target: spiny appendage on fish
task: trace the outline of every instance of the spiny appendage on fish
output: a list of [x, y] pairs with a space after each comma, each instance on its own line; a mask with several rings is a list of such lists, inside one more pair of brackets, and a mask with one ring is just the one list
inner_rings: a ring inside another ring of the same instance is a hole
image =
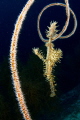
[[44, 76], [49, 83], [50, 85], [51, 93], [50, 97], [54, 97], [56, 95], [55, 90], [56, 92], [55, 86], [57, 85], [54, 80], [54, 77], [56, 77], [52, 74], [52, 70], [53, 68], [54, 67], [50, 66], [52, 64], [49, 64], [49, 60], [48, 63], [48, 64], [45, 65], [44, 72]]
[[56, 87], [57, 84], [55, 83], [54, 79], [52, 80], [51, 78], [49, 82], [50, 83], [50, 87], [51, 91], [50, 97], [54, 97], [56, 95], [56, 91], [57, 91], [55, 87]]
[[55, 96], [55, 91], [56, 91], [55, 87], [56, 85], [54, 80], [54, 76], [52, 72], [53, 72], [53, 68], [55, 67], [57, 62], [60, 62], [60, 58], [62, 58], [62, 52], [59, 48], [58, 50], [51, 47], [51, 49], [49, 55], [47, 55], [47, 57], [44, 62], [44, 75], [46, 79], [50, 84], [51, 94], [50, 96], [52, 97]]
[[37, 55], [43, 62], [45, 59], [43, 53], [39, 48], [34, 48], [32, 49], [34, 54]]
[[55, 76], [54, 77], [51, 73], [50, 75], [47, 75], [45, 76], [47, 81], [48, 81], [50, 86], [51, 92], [50, 97], [54, 97], [56, 95], [55, 90], [56, 92], [56, 88], [55, 88], [57, 84], [56, 84], [54, 80]]
[[50, 57], [53, 62], [53, 68], [56, 64], [54, 66], [54, 63], [60, 62], [60, 58], [62, 58], [62, 53], [61, 49], [56, 49], [52, 48], [51, 50], [51, 54], [50, 52], [51, 56]]

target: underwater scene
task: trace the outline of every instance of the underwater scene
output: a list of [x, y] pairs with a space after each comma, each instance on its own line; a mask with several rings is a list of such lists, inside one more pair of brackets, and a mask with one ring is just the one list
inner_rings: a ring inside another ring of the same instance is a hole
[[0, 120], [80, 120], [80, 39], [80, 1], [78, 0], [23, 0], [0, 0], [0, 58]]

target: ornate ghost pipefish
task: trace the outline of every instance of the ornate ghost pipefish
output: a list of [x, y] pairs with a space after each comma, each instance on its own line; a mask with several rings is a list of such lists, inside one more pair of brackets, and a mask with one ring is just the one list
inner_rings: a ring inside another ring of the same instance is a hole
[[[62, 38], [67, 38], [73, 35], [77, 27], [77, 21], [76, 17], [74, 13], [69, 6], [69, 4], [68, 0], [65, 0], [65, 4], [61, 3], [52, 3], [44, 7], [41, 11], [38, 16], [37, 24], [37, 28], [40, 39], [44, 42], [45, 42], [45, 46], [47, 47], [47, 53], [46, 58], [43, 56], [42, 51], [40, 52], [39, 48], [33, 48], [33, 52], [43, 61], [45, 69], [44, 67], [44, 76], [45, 76], [47, 81], [49, 81], [51, 91], [51, 95], [49, 96], [53, 97], [57, 94], [55, 94], [56, 89], [55, 88], [56, 84], [54, 80], [54, 76], [55, 77], [52, 73], [53, 66], [54, 68], [57, 62], [60, 62], [60, 58], [62, 58], [62, 51], [60, 49], [56, 50], [55, 51], [54, 46], [52, 42], [58, 39], [59, 38], [64, 39]], [[58, 34], [57, 35], [58, 30], [55, 28], [57, 28], [57, 24], [56, 20], [55, 22], [50, 22], [50, 27], [47, 28], [50, 30], [46, 30], [46, 37], [49, 39], [44, 39], [40, 31], [40, 19], [42, 15], [42, 13], [48, 8], [52, 6], [62, 6], [66, 8], [66, 14], [67, 18], [64, 26], [63, 27], [62, 31]], [[70, 11], [73, 16], [74, 20], [74, 27], [72, 31], [69, 35], [63, 36], [62, 36], [65, 31], [66, 31], [69, 24], [70, 16]]]

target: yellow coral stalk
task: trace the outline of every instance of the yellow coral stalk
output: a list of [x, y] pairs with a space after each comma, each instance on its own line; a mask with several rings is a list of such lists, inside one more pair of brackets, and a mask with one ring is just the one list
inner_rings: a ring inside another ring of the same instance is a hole
[[22, 10], [19, 16], [15, 25], [15, 27], [12, 37], [11, 45], [10, 50], [10, 66], [12, 75], [14, 88], [15, 92], [19, 105], [22, 115], [23, 113], [23, 118], [26, 120], [31, 120], [31, 116], [30, 116], [28, 108], [25, 102], [23, 94], [21, 88], [21, 84], [20, 84], [18, 72], [17, 67], [17, 62], [16, 58], [17, 50], [17, 44], [20, 31], [20, 30], [22, 26], [22, 24], [25, 18], [26, 13], [27, 13], [34, 1], [35, 0], [28, 0], [28, 1]]

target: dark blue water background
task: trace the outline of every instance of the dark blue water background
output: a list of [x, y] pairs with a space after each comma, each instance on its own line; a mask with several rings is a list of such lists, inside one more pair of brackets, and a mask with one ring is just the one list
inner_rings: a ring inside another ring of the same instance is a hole
[[[64, 4], [64, 0], [36, 0], [35, 2], [29, 11], [21, 29], [20, 34], [18, 46], [19, 58], [22, 60], [20, 61], [26, 62], [28, 55], [31, 52], [32, 48], [37, 46], [38, 47], [44, 44], [40, 39], [37, 32], [37, 18], [39, 13], [43, 7], [53, 2], [63, 2]], [[0, 3], [0, 23], [0, 59], [1, 63], [4, 57], [9, 55], [9, 51], [10, 47], [11, 39], [14, 28], [15, 23], [19, 14], [26, 2], [26, 0], [23, 1], [23, 0], [18, 1], [14, 0], [9, 1], [3, 0], [1, 0]], [[62, 7], [55, 6], [57, 7], [52, 7], [45, 11], [41, 19], [41, 33], [42, 31], [44, 38], [45, 36], [45, 29], [47, 29], [47, 25], [48, 27], [51, 20], [58, 21], [60, 31], [64, 25], [66, 18], [65, 11], [66, 10]], [[80, 16], [79, 9], [79, 0], [77, 2], [74, 0], [70, 0], [69, 2], [71, 7], [75, 13], [78, 20], [78, 25], [77, 30], [73, 36], [68, 39], [59, 40], [55, 41], [58, 47], [62, 47], [65, 51], [69, 50], [71, 51], [74, 46], [79, 42], [79, 34], [80, 36], [79, 28], [80, 24], [79, 23]], [[71, 19], [70, 23], [69, 28], [65, 34], [69, 33], [72, 30], [73, 26], [73, 20], [71, 15]]]

